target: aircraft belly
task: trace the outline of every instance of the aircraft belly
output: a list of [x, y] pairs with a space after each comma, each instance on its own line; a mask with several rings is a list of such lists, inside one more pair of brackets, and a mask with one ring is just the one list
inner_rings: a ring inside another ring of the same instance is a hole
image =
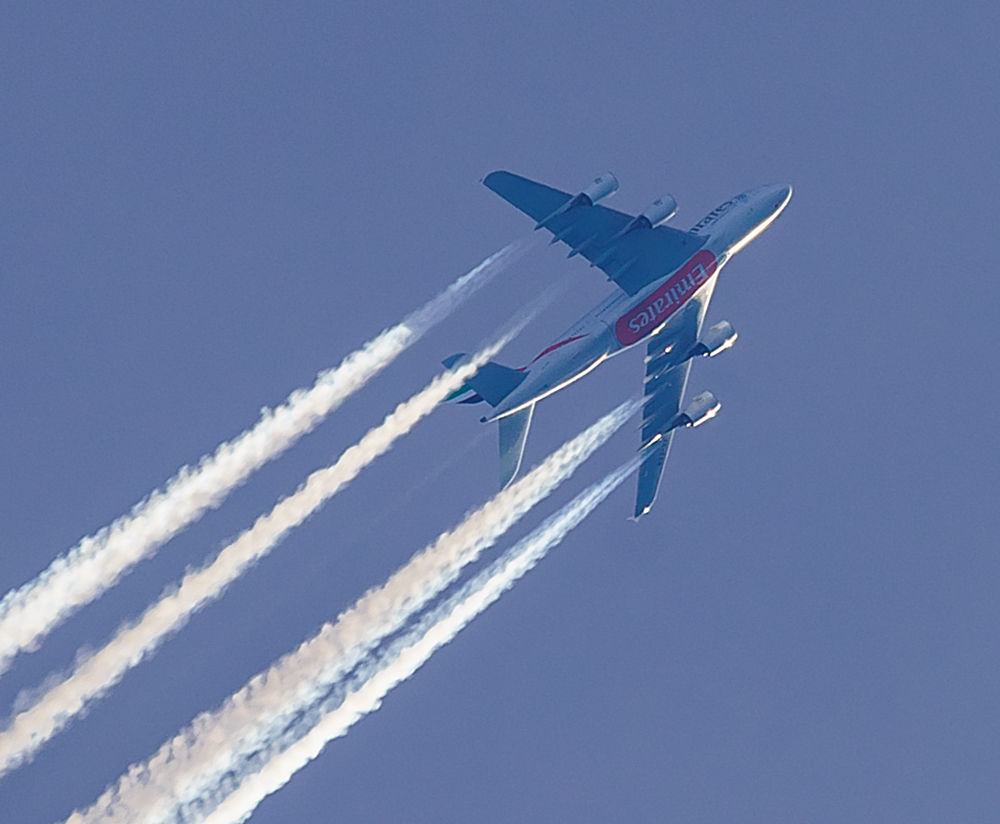
[[492, 417], [497, 418], [510, 414], [559, 390], [583, 376], [599, 365], [613, 351], [620, 348], [612, 332], [604, 323], [599, 323], [593, 333], [548, 355], [543, 362], [530, 369], [529, 376], [497, 409]]
[[[548, 348], [528, 368], [528, 377], [495, 410], [489, 421], [515, 413], [559, 390], [587, 374], [607, 358], [648, 342], [653, 335], [662, 336], [665, 341], [685, 325], [684, 319], [692, 308], [702, 317], [716, 285], [718, 272], [728, 259], [723, 253], [717, 259], [710, 246], [694, 255], [684, 266], [631, 299], [621, 296], [605, 302]], [[635, 329], [629, 329], [629, 322], [644, 312], [649, 319], [644, 325], [634, 324]], [[662, 307], [656, 302], [671, 289], [668, 306]]]
[[625, 346], [635, 344], [662, 328], [667, 319], [688, 302], [692, 296], [714, 277], [717, 267], [717, 259], [709, 249], [702, 249], [695, 254], [670, 277], [659, 282], [653, 291], [634, 304], [614, 321], [615, 336]]

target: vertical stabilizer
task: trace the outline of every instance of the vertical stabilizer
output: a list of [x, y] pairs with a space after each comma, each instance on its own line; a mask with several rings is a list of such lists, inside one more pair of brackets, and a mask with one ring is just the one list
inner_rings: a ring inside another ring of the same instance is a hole
[[500, 483], [501, 488], [508, 486], [516, 477], [522, 461], [528, 433], [533, 415], [535, 404], [531, 405], [512, 414], [499, 419], [499, 449]]

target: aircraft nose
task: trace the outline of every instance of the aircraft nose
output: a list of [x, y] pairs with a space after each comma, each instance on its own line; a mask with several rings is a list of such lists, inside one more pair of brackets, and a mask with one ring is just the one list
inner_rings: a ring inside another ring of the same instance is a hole
[[766, 199], [765, 203], [771, 208], [767, 209], [776, 215], [782, 211], [788, 203], [793, 193], [793, 189], [791, 185], [775, 185], [766, 187], [762, 193]]
[[773, 184], [759, 187], [747, 193], [756, 204], [768, 204], [774, 209], [780, 209], [784, 207], [790, 199], [793, 190], [791, 185]]

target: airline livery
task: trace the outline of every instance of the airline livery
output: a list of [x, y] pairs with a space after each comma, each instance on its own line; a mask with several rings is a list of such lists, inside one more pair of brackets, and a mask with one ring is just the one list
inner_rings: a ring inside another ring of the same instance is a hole
[[[675, 429], [697, 426], [715, 416], [722, 406], [711, 392], [701, 393], [680, 409], [693, 358], [717, 355], [734, 344], [737, 334], [728, 320], [701, 330], [719, 272], [731, 257], [770, 225], [792, 197], [791, 186], [770, 185], [742, 193], [720, 205], [686, 232], [663, 225], [676, 213], [676, 201], [669, 195], [658, 199], [637, 218], [596, 204], [619, 188], [612, 174], [604, 174], [575, 196], [502, 170], [485, 177], [485, 185], [536, 221], [535, 229], [545, 229], [570, 247], [569, 257], [580, 255], [605, 272], [621, 289], [581, 319], [521, 370], [488, 363], [454, 396], [461, 403], [487, 402], [495, 411], [483, 421], [499, 421], [501, 487], [511, 483], [519, 470], [536, 402], [582, 377], [610, 357], [645, 342], [647, 350], [641, 448], [645, 454], [639, 473], [635, 518], [650, 512]], [[449, 368], [462, 360], [465, 355], [455, 355], [444, 362]]]

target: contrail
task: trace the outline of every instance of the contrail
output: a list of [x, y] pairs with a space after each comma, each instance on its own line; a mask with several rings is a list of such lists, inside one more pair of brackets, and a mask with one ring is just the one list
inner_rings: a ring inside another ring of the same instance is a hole
[[89, 705], [121, 680], [125, 673], [154, 652], [168, 636], [180, 629], [194, 613], [223, 594], [224, 589], [269, 552], [290, 530], [298, 526], [425, 417], [490, 359], [531, 320], [545, 296], [530, 307], [493, 343], [483, 348], [468, 364], [437, 376], [427, 387], [403, 403], [330, 466], [313, 472], [294, 494], [282, 500], [203, 567], [186, 573], [178, 586], [171, 588], [137, 620], [124, 624], [102, 649], [77, 661], [72, 672], [60, 682], [47, 684], [44, 692], [29, 707], [19, 712], [0, 734], [0, 777], [31, 758], [40, 747], [66, 726]]
[[456, 579], [462, 567], [476, 559], [521, 517], [565, 480], [639, 408], [639, 400], [633, 399], [621, 405], [558, 449], [538, 466], [440, 536], [379, 587], [370, 590], [336, 620], [252, 680], [215, 712], [203, 713], [188, 728], [162, 746], [146, 763], [135, 765], [89, 809], [73, 813], [67, 824], [106, 822], [138, 824], [163, 821], [176, 806], [199, 797], [247, 757], [283, 731], [294, 717], [320, 700], [336, 682], [353, 670], [386, 636], [401, 629], [410, 618]]
[[348, 687], [324, 702], [310, 729], [285, 749], [270, 756], [264, 754], [264, 766], [241, 782], [204, 818], [195, 807], [182, 811], [181, 820], [203, 824], [239, 824], [247, 819], [265, 797], [283, 787], [295, 773], [319, 755], [329, 740], [345, 735], [353, 724], [379, 707], [386, 694], [399, 683], [409, 678], [437, 649], [451, 641], [459, 631], [497, 599], [534, 566], [638, 467], [641, 459], [635, 458], [584, 491], [428, 615], [376, 660], [361, 668]]
[[452, 283], [428, 303], [347, 356], [338, 366], [321, 372], [311, 388], [295, 390], [276, 410], [264, 409], [257, 424], [203, 458], [196, 467], [183, 467], [161, 490], [157, 490], [113, 524], [88, 537], [54, 561], [32, 581], [8, 593], [0, 603], [0, 674], [4, 673], [17, 653], [36, 649], [41, 639], [83, 606], [100, 596], [140, 561], [153, 555], [157, 549], [212, 508], [218, 507], [230, 492], [268, 461], [280, 455], [321, 422], [335, 408], [447, 316], [490, 279], [520, 257], [529, 247], [531, 242], [520, 241], [507, 246]]

